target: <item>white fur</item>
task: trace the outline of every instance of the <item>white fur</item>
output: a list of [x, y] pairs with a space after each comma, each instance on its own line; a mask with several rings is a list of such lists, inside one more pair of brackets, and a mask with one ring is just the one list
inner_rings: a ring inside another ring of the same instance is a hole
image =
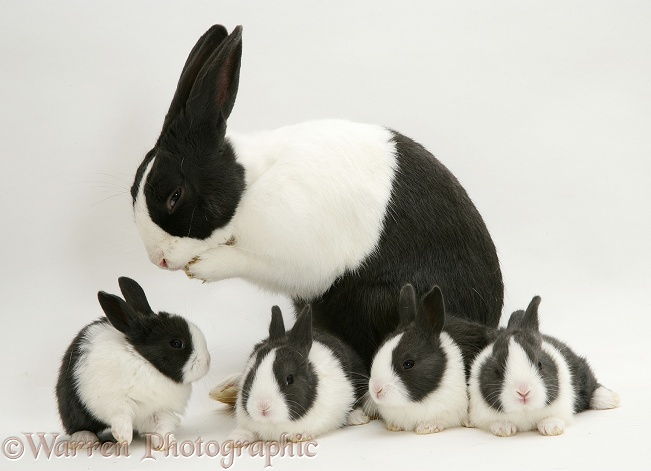
[[[208, 281], [239, 277], [271, 290], [308, 299], [322, 293], [340, 276], [349, 270], [354, 270], [376, 249], [383, 226], [397, 164], [392, 134], [382, 127], [336, 120], [327, 120], [304, 123], [250, 136], [229, 134], [228, 139], [234, 148], [237, 160], [246, 170], [246, 188], [236, 212], [229, 224], [202, 241], [194, 239], [170, 236], [150, 220], [144, 198], [143, 189], [155, 157], [145, 171], [134, 206], [136, 223], [152, 262], [159, 266], [164, 258], [169, 269], [182, 269], [197, 257], [186, 269], [187, 275]], [[234, 245], [225, 245], [233, 237]]]
[[591, 398], [590, 403], [590, 408], [600, 410], [606, 409], [610, 409], [618, 407], [620, 403], [619, 395], [615, 392], [606, 388], [603, 386], [599, 386], [594, 392]]
[[[341, 363], [325, 345], [314, 340], [310, 351], [309, 358], [318, 379], [316, 398], [312, 406], [304, 416], [294, 421], [290, 420], [288, 409], [272, 371], [272, 366], [275, 359], [276, 349], [269, 352], [258, 366], [249, 394], [248, 403], [244, 407], [242, 393], [238, 396], [236, 407], [236, 415], [238, 427], [231, 435], [231, 439], [251, 441], [255, 439], [270, 440], [280, 440], [283, 434], [287, 434], [290, 440], [309, 439], [345, 425], [349, 414], [354, 407], [355, 393], [353, 386], [343, 372]], [[254, 363], [250, 359], [242, 379], [243, 383]], [[267, 409], [268, 415], [263, 417], [259, 405]]]
[[[551, 344], [543, 341], [542, 346], [543, 351], [550, 355], [557, 367], [559, 392], [556, 399], [550, 405], [545, 405], [547, 391], [536, 367], [531, 364], [521, 346], [511, 337], [503, 385], [500, 397], [504, 408], [503, 412], [496, 411], [487, 404], [480, 391], [479, 374], [482, 366], [492, 354], [493, 345], [487, 346], [477, 357], [473, 363], [469, 383], [469, 420], [475, 426], [489, 431], [500, 436], [509, 436], [518, 431], [527, 431], [534, 430], [540, 426], [543, 434], [560, 434], [564, 425], [573, 422], [574, 393], [572, 387], [571, 371], [561, 353]], [[517, 391], [521, 385], [526, 385], [531, 391], [526, 404], [520, 403]]]
[[[81, 355], [73, 373], [77, 392], [82, 403], [96, 418], [110, 425], [111, 430], [118, 441], [130, 443], [135, 429], [142, 433], [157, 433], [163, 436], [174, 431], [180, 421], [179, 417], [184, 411], [192, 389], [190, 382], [178, 383], [165, 376], [132, 348], [123, 335], [108, 323], [98, 323], [88, 327], [80, 348]], [[194, 356], [198, 359], [185, 373], [190, 381], [205, 375], [208, 369], [206, 358], [205, 340], [201, 343], [203, 335], [190, 323], [193, 342], [204, 352]]]
[[389, 430], [412, 430], [418, 433], [430, 433], [442, 431], [443, 429], [461, 425], [467, 415], [468, 401], [463, 359], [459, 348], [447, 333], [442, 332], [440, 336], [441, 347], [445, 353], [447, 360], [446, 368], [438, 388], [433, 391], [420, 401], [415, 402], [409, 398], [406, 387], [394, 371], [392, 365], [392, 353], [404, 334], [399, 334], [384, 344], [377, 353], [372, 364], [369, 385], [370, 394]]
[[182, 371], [183, 375], [183, 381], [186, 383], [191, 383], [201, 378], [207, 374], [210, 366], [210, 355], [208, 351], [206, 341], [203, 334], [196, 325], [191, 322], [187, 321], [191, 336], [193, 351], [187, 362], [184, 366]]

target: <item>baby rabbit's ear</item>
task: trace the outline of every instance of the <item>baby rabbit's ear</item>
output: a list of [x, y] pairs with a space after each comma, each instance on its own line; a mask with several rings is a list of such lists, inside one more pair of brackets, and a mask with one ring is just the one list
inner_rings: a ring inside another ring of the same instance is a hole
[[127, 304], [136, 311], [143, 314], [154, 314], [148, 302], [144, 291], [140, 285], [134, 280], [127, 277], [119, 277], [118, 282], [121, 291]]
[[199, 39], [190, 53], [183, 68], [177, 87], [168, 112], [165, 118], [163, 126], [163, 132], [185, 106], [193, 86], [202, 68], [212, 54], [229, 34], [223, 25], [214, 25], [205, 33]]
[[272, 315], [270, 324], [269, 329], [269, 335], [270, 339], [277, 339], [283, 337], [286, 333], [282, 313], [278, 306], [272, 306]]
[[511, 329], [511, 330], [520, 328], [521, 327], [523, 316], [524, 318], [525, 311], [521, 310], [518, 310], [513, 312], [509, 318], [507, 326], [507, 329]]
[[434, 286], [428, 293], [424, 295], [422, 299], [423, 307], [423, 319], [430, 328], [433, 334], [437, 337], [441, 332], [445, 323], [445, 306], [442, 291], [438, 286]]
[[98, 300], [111, 325], [119, 331], [123, 333], [127, 333], [129, 329], [131, 322], [142, 315], [133, 310], [126, 302], [117, 296], [101, 291], [98, 294]]
[[293, 345], [300, 349], [303, 349], [309, 352], [311, 348], [313, 339], [312, 326], [312, 314], [311, 305], [307, 304], [297, 318], [296, 321], [289, 334], [289, 342]]
[[400, 326], [404, 327], [414, 321], [417, 315], [418, 309], [415, 288], [410, 284], [406, 284], [401, 289], [399, 301], [399, 320]]
[[538, 311], [538, 307], [541, 301], [541, 296], [535, 296], [530, 303], [525, 312], [522, 318], [520, 326], [521, 328], [533, 330], [537, 332], [539, 331]]

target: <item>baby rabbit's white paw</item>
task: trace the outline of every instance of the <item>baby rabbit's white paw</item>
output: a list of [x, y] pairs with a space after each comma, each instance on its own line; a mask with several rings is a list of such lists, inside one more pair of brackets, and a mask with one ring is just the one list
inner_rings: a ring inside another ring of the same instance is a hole
[[490, 426], [490, 432], [497, 436], [503, 437], [507, 437], [515, 435], [517, 431], [517, 426], [511, 422], [501, 421], [493, 422]]
[[549, 417], [542, 420], [538, 423], [537, 427], [539, 431], [542, 435], [549, 436], [554, 436], [562, 434], [564, 431], [565, 426], [565, 422], [561, 419], [553, 417]]
[[69, 442], [74, 448], [81, 449], [87, 447], [91, 448], [100, 443], [100, 441], [96, 434], [90, 431], [77, 431], [71, 435]]
[[357, 408], [352, 411], [348, 414], [347, 420], [347, 424], [351, 426], [367, 424], [371, 420], [364, 412], [361, 408]]
[[395, 432], [404, 431], [404, 428], [390, 422], [386, 422], [385, 424], [388, 431], [390, 431]]
[[444, 424], [439, 423], [420, 423], [414, 431], [418, 434], [428, 434], [442, 432], [445, 428]]

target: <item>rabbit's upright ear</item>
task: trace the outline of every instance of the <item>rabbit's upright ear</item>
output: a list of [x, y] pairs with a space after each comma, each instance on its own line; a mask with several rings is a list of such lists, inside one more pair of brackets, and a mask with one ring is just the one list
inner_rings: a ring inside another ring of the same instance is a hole
[[525, 310], [517, 310], [512, 313], [508, 321], [507, 328], [508, 329], [512, 330], [520, 328], [525, 314]]
[[538, 308], [541, 301], [541, 296], [534, 296], [526, 310], [522, 318], [520, 326], [523, 328], [532, 330], [537, 332], [539, 331]]
[[135, 310], [143, 314], [154, 314], [148, 302], [144, 291], [140, 285], [133, 279], [126, 277], [120, 277], [118, 281], [120, 289], [127, 303]]
[[123, 300], [117, 296], [101, 291], [98, 294], [98, 300], [110, 323], [119, 331], [123, 333], [127, 333], [132, 322], [137, 318], [142, 316], [142, 314], [136, 312]]
[[186, 111], [199, 120], [212, 119], [215, 124], [220, 119], [224, 121], [228, 118], [232, 110], [238, 90], [242, 48], [242, 26], [237, 26], [228, 37], [223, 40], [219, 46], [215, 49], [202, 67], [194, 83], [186, 104]]
[[422, 319], [431, 330], [432, 333], [437, 336], [441, 333], [445, 323], [445, 305], [443, 295], [439, 286], [434, 286], [428, 293], [423, 296], [422, 301], [424, 315]]
[[270, 324], [269, 329], [269, 335], [270, 339], [276, 339], [281, 338], [285, 336], [285, 328], [282, 313], [278, 306], [272, 306], [272, 315]]
[[399, 304], [399, 324], [402, 328], [408, 325], [416, 318], [418, 312], [418, 308], [415, 288], [410, 284], [405, 284], [400, 291]]
[[219, 47], [222, 42], [228, 35], [226, 28], [221, 25], [214, 25], [205, 33], [199, 39], [193, 48], [188, 57], [181, 73], [177, 87], [169, 109], [164, 121], [163, 128], [163, 132], [185, 106], [191, 91], [202, 68], [210, 57]]
[[289, 334], [289, 342], [297, 348], [309, 352], [312, 346], [313, 341], [312, 324], [312, 312], [311, 305], [306, 305], [298, 316]]

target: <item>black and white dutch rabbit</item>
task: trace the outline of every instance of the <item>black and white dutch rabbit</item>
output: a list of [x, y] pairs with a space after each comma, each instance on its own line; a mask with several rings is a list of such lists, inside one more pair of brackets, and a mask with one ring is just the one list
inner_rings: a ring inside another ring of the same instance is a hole
[[177, 315], [153, 312], [140, 285], [132, 279], [121, 277], [118, 282], [126, 302], [117, 296], [100, 291], [98, 299], [106, 317], [96, 320], [82, 329], [74, 339], [63, 357], [56, 388], [56, 394], [61, 421], [71, 441], [83, 446], [100, 442], [98, 435], [108, 429], [119, 443], [131, 443], [134, 430], [141, 434], [152, 433], [151, 441], [153, 448], [161, 448], [168, 433], [172, 434], [178, 425], [192, 391], [191, 383], [206, 375], [210, 365], [210, 357], [204, 336], [196, 325]]
[[526, 311], [516, 311], [511, 315], [506, 329], [501, 331], [495, 340], [477, 356], [472, 366], [469, 384], [469, 420], [471, 425], [484, 429], [498, 436], [511, 436], [520, 431], [538, 430], [542, 435], [558, 435], [563, 433], [565, 426], [573, 421], [574, 414], [590, 409], [609, 409], [619, 406], [619, 398], [616, 393], [599, 384], [586, 359], [577, 355], [564, 343], [539, 331], [538, 308], [541, 298], [536, 296], [531, 301]]
[[234, 441], [249, 442], [260, 440], [281, 440], [283, 436], [292, 441], [309, 440], [345, 425], [360, 425], [370, 421], [363, 409], [363, 403], [367, 389], [368, 372], [361, 358], [352, 348], [333, 335], [312, 328], [312, 308], [308, 305], [303, 308], [291, 330], [286, 333], [281, 311], [277, 306], [273, 306], [268, 338], [256, 345], [241, 377], [235, 411], [238, 426], [230, 436]]
[[198, 41], [187, 58], [159, 138], [138, 169], [131, 190], [136, 224], [152, 263], [167, 270], [184, 270], [189, 277], [211, 282], [231, 278], [243, 278], [259, 286], [292, 297], [297, 313], [308, 303], [312, 305], [315, 325], [335, 333], [357, 349], [368, 366], [380, 342], [399, 324], [396, 293], [409, 280], [420, 294], [426, 292], [434, 281], [444, 290], [449, 308], [455, 315], [496, 327], [503, 302], [503, 284], [496, 251], [484, 221], [458, 180], [426, 149], [404, 135], [384, 127], [337, 120], [313, 121], [249, 135], [226, 133], [227, 121], [233, 107], [238, 89], [242, 48], [242, 27], [236, 27], [229, 35], [222, 25], [214, 25]]
[[439, 432], [445, 429], [465, 424], [468, 412], [467, 378], [472, 360], [496, 336], [496, 329], [446, 315], [445, 303], [441, 289], [436, 285], [419, 300], [413, 286], [407, 283], [400, 292], [400, 326], [387, 339], [378, 350], [372, 363], [369, 385], [369, 394], [388, 429], [392, 431], [410, 430], [420, 434]]

